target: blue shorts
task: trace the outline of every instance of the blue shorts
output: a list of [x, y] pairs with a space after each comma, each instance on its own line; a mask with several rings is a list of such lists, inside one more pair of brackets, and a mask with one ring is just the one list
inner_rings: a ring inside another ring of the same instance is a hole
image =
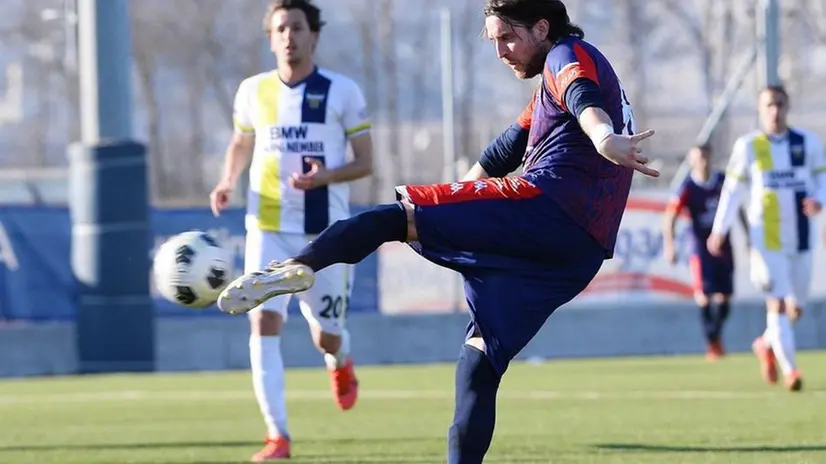
[[734, 265], [732, 257], [716, 257], [704, 254], [693, 254], [690, 259], [690, 265], [692, 276], [694, 291], [708, 295], [718, 294], [733, 295]]
[[397, 187], [398, 198], [405, 198], [415, 205], [415, 221], [419, 240], [410, 246], [425, 258], [438, 265], [458, 271], [463, 275], [471, 319], [467, 332], [468, 338], [476, 334], [484, 339], [488, 357], [499, 374], [504, 373], [509, 363], [537, 333], [550, 315], [585, 289], [600, 269], [606, 253], [593, 237], [570, 218], [557, 203], [524, 178], [511, 177], [457, 183]]

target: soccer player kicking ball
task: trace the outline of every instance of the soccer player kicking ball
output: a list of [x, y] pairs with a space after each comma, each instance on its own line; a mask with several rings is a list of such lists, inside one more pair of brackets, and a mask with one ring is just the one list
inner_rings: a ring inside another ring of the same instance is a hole
[[[457, 365], [455, 411], [448, 435], [448, 464], [481, 463], [489, 447], [494, 431], [497, 389], [509, 363], [535, 335], [555, 309], [574, 298], [591, 282], [605, 259], [611, 258], [635, 169], [653, 177], [660, 174], [647, 166], [638, 143], [654, 134], [652, 130], [636, 134], [633, 113], [612, 65], [595, 47], [583, 40], [583, 31], [570, 22], [565, 6], [560, 0], [487, 0], [484, 9], [486, 33], [499, 57], [521, 80], [541, 75], [541, 83], [521, 116], [483, 152], [481, 159], [459, 183], [397, 187], [399, 202], [376, 207], [347, 220], [336, 222], [293, 258], [237, 279], [220, 295], [219, 306], [224, 312], [245, 312], [273, 296], [310, 290], [319, 272], [336, 263], [358, 263], [385, 242], [405, 241], [424, 258], [463, 274], [471, 319]], [[506, 177], [522, 164], [525, 172], [520, 176]]]
[[[729, 314], [731, 297], [733, 290], [734, 259], [730, 241], [727, 235], [719, 257], [709, 253], [706, 244], [711, 231], [725, 176], [723, 172], [712, 170], [710, 161], [711, 153], [709, 146], [695, 146], [689, 153], [691, 172], [681, 185], [676, 194], [669, 203], [664, 219], [664, 251], [667, 259], [672, 263], [677, 263], [677, 255], [674, 243], [674, 228], [679, 214], [683, 208], [687, 209], [690, 217], [694, 249], [690, 259], [690, 264], [693, 280], [695, 301], [700, 309], [702, 325], [707, 345], [707, 359], [713, 361], [724, 355], [725, 350], [722, 341], [723, 328]], [[741, 213], [740, 217], [747, 232], [748, 228], [745, 218]]]
[[[234, 118], [235, 132], [227, 152], [224, 176], [211, 194], [211, 205], [216, 216], [226, 206], [238, 178], [252, 158], [247, 206], [245, 267], [247, 272], [255, 272], [275, 260], [283, 260], [299, 252], [306, 244], [331, 223], [349, 217], [349, 189], [347, 182], [369, 175], [372, 169], [372, 145], [363, 95], [357, 85], [349, 78], [314, 65], [313, 55], [322, 25], [319, 9], [308, 0], [278, 0], [270, 3], [266, 13], [264, 25], [279, 68], [246, 79], [240, 85], [235, 99]], [[254, 390], [268, 430], [266, 447], [252, 458], [256, 462], [287, 458], [291, 455], [284, 390], [284, 370], [279, 336], [286, 319], [290, 294], [260, 301], [251, 313], [250, 359]], [[314, 343], [324, 354], [337, 404], [343, 411], [352, 408], [357, 400], [357, 381], [349, 354], [349, 337], [344, 325], [353, 272], [349, 264], [335, 264], [317, 272], [313, 289], [298, 296], [302, 313], [309, 322]], [[355, 158], [348, 162], [345, 155], [348, 141]]]
[[795, 391], [802, 389], [802, 378], [795, 361], [795, 342], [792, 324], [799, 316], [808, 295], [812, 265], [811, 244], [814, 233], [811, 217], [819, 213], [826, 199], [826, 163], [821, 142], [816, 135], [798, 128], [790, 128], [787, 122], [789, 99], [785, 90], [780, 86], [766, 88], [759, 94], [758, 107], [763, 130], [751, 132], [738, 139], [733, 148], [719, 205], [708, 242], [708, 250], [719, 257], [724, 251], [725, 235], [731, 227], [743, 196], [749, 193], [748, 215], [752, 249], [751, 278], [766, 295], [767, 325], [765, 332], [753, 342], [753, 349], [761, 364], [762, 375], [768, 383], [778, 382], [776, 363], [780, 365], [788, 389]]

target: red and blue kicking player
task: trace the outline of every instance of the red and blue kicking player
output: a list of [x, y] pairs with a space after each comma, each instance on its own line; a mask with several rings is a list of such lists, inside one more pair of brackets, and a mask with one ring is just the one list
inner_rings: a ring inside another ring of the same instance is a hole
[[[668, 206], [664, 219], [664, 252], [669, 262], [676, 263], [678, 259], [674, 238], [674, 229], [678, 216], [683, 209], [687, 210], [690, 217], [693, 248], [689, 261], [693, 282], [695, 301], [700, 309], [701, 319], [707, 346], [707, 359], [715, 360], [724, 355], [722, 332], [730, 311], [730, 300], [733, 293], [734, 259], [730, 240], [727, 236], [719, 256], [712, 255], [708, 250], [706, 244], [711, 231], [725, 176], [723, 172], [711, 168], [711, 152], [709, 146], [696, 146], [688, 153], [691, 172], [680, 186]], [[741, 210], [740, 218], [748, 234], [748, 228], [745, 216]]]
[[[571, 23], [565, 6], [560, 0], [487, 0], [484, 8], [486, 32], [500, 58], [523, 80], [541, 75], [541, 83], [521, 117], [486, 149], [478, 162], [460, 183], [397, 187], [399, 202], [380, 206], [330, 226], [294, 258], [239, 278], [224, 290], [218, 303], [223, 312], [243, 313], [276, 295], [303, 291], [312, 286], [314, 273], [335, 263], [358, 263], [385, 242], [405, 241], [424, 258], [463, 274], [471, 318], [457, 364], [454, 420], [448, 431], [448, 464], [481, 463], [489, 447], [494, 430], [496, 397], [500, 381], [510, 362], [536, 334], [554, 310], [574, 298], [589, 284], [605, 260], [612, 257], [634, 170], [653, 176], [659, 175], [640, 154], [639, 142], [653, 135], [653, 130], [635, 134], [633, 112], [611, 64], [595, 47], [583, 40], [584, 32]], [[507, 177], [522, 164], [524, 175]]]

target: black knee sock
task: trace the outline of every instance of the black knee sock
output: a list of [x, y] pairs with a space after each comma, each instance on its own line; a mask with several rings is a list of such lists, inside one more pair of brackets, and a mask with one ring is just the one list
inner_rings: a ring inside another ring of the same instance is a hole
[[705, 338], [708, 343], [715, 341], [714, 337], [715, 323], [716, 322], [711, 311], [710, 303], [706, 303], [705, 305], [700, 306], [700, 311], [702, 324]]
[[729, 315], [730, 309], [730, 302], [724, 301], [717, 304], [714, 321], [714, 333], [715, 339], [719, 340], [721, 338], [724, 325]]
[[448, 434], [448, 464], [480, 464], [489, 448], [494, 433], [496, 405], [496, 397], [501, 378], [483, 352], [473, 347], [464, 344], [457, 364], [455, 386], [455, 405], [454, 418]]
[[295, 260], [310, 267], [314, 271], [319, 271], [333, 264], [339, 263], [356, 264], [362, 260], [384, 243], [389, 242], [406, 240], [407, 234], [407, 214], [400, 203], [380, 205], [345, 220], [337, 221], [326, 229], [294, 257]]

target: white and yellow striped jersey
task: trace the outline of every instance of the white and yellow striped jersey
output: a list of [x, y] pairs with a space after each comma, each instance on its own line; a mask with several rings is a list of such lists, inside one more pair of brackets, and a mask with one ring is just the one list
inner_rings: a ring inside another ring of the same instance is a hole
[[810, 132], [793, 128], [785, 136], [776, 137], [757, 131], [747, 134], [736, 141], [728, 166], [725, 180], [713, 227], [713, 233], [727, 233], [735, 222], [740, 204], [748, 193], [749, 199], [747, 209], [752, 245], [762, 250], [792, 253], [808, 251], [814, 239], [812, 223], [802, 210], [803, 198], [811, 197], [826, 205], [826, 162], [821, 141], [816, 135]]
[[255, 137], [254, 152], [251, 165], [246, 218], [247, 229], [256, 228], [264, 231], [317, 234], [333, 222], [350, 216], [348, 183], [338, 183], [306, 191], [289, 187], [289, 178], [294, 173], [307, 173], [310, 168], [307, 158], [319, 160], [330, 170], [347, 163], [347, 144], [349, 138], [365, 133], [370, 127], [364, 96], [356, 83], [348, 77], [318, 67], [311, 75], [297, 85], [288, 85], [282, 82], [276, 71], [265, 72], [246, 79], [239, 85], [234, 104], [234, 127], [236, 132]]

